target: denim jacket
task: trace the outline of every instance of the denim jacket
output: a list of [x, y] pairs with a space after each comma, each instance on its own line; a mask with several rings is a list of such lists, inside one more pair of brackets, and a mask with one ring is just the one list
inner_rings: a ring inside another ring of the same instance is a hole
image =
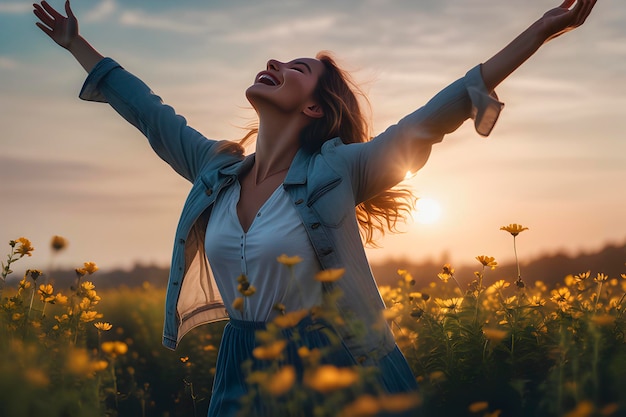
[[[390, 329], [382, 319], [381, 311], [385, 308], [367, 260], [355, 215], [356, 205], [399, 183], [408, 170], [415, 172], [426, 163], [433, 144], [441, 141], [444, 135], [454, 131], [468, 118], [473, 118], [477, 132], [484, 136], [489, 135], [503, 106], [494, 93], [489, 94], [482, 79], [479, 65], [442, 90], [425, 105], [402, 119], [367, 143], [345, 144], [338, 138], [327, 141], [318, 152], [311, 154], [301, 149], [296, 155], [283, 183], [305, 227], [322, 269], [345, 268], [345, 275], [334, 283], [343, 293], [337, 306], [346, 324], [337, 330], [354, 357], [363, 360], [373, 359], [389, 352], [396, 346]], [[246, 157], [218, 151], [220, 142], [208, 139], [193, 129], [142, 82], [110, 58], [104, 58], [90, 72], [80, 93], [80, 99], [108, 103], [123, 117], [143, 133], [156, 153], [176, 171], [193, 184], [183, 207], [175, 238], [165, 305], [163, 345], [174, 350], [184, 334], [196, 326], [227, 318], [227, 314], [204, 251], [206, 226], [215, 200], [221, 192], [235, 182], [237, 175], [253, 163], [254, 154]], [[369, 330], [357, 337], [359, 326]]]

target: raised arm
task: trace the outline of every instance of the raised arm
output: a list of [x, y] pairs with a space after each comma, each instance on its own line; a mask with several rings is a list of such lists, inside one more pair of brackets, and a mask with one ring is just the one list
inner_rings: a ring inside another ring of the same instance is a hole
[[550, 10], [528, 28], [503, 49], [483, 64], [481, 70], [485, 85], [490, 92], [537, 51], [546, 42], [574, 29], [583, 24], [595, 5], [597, 0], [566, 0], [558, 7]]
[[65, 9], [67, 17], [63, 16], [45, 1], [41, 1], [41, 4], [33, 4], [34, 8], [33, 12], [40, 21], [35, 24], [56, 43], [60, 46], [69, 51], [87, 72], [90, 72], [93, 68], [103, 57], [100, 53], [93, 48], [79, 33], [78, 26], [78, 21], [71, 9], [69, 0], [65, 1]]

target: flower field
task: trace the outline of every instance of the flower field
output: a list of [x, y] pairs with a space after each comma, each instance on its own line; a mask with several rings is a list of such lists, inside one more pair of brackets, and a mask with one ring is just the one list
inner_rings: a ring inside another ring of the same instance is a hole
[[[259, 400], [281, 410], [281, 415], [332, 416], [414, 415], [425, 416], [626, 416], [626, 367], [625, 320], [626, 274], [607, 276], [601, 271], [574, 271], [553, 288], [524, 276], [518, 265], [516, 278], [498, 277], [498, 263], [492, 256], [477, 256], [474, 277], [456, 277], [454, 267], [446, 264], [429, 285], [419, 287], [408, 272], [399, 268], [397, 285], [380, 287], [387, 308], [385, 318], [391, 325], [398, 343], [410, 363], [420, 387], [419, 395], [385, 395], [375, 386], [373, 373], [365, 367], [339, 368], [323, 363], [324, 351], [296, 349], [305, 366], [302, 376], [282, 360], [287, 343], [280, 335], [307, 314], [319, 315], [329, 322], [341, 320], [332, 308], [334, 293], [327, 294], [326, 304], [314, 311], [282, 312], [258, 338], [261, 342], [252, 355], [268, 365], [260, 369], [248, 367], [249, 395], [241, 399], [245, 410]], [[76, 268], [76, 282], [69, 288], [55, 288], [54, 277], [37, 270], [19, 271], [19, 260], [35, 251], [28, 238], [10, 241], [0, 277], [0, 416], [206, 416], [223, 323], [203, 326], [186, 335], [176, 353], [161, 347], [164, 290], [144, 283], [143, 287], [98, 291], [98, 266], [89, 261]], [[254, 297], [254, 288], [243, 276], [239, 279], [241, 296], [233, 307], [244, 308], [247, 297]], [[501, 229], [512, 236], [512, 250], [525, 227], [511, 224]], [[326, 283], [341, 278], [342, 270], [330, 270], [315, 278]], [[291, 269], [298, 258], [283, 256], [276, 260]], [[50, 245], [53, 251], [63, 250], [64, 240], [56, 236]]]

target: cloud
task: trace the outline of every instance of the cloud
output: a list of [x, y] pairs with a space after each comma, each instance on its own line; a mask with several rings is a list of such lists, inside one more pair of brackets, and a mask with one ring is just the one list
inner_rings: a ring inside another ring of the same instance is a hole
[[170, 32], [185, 34], [194, 34], [206, 32], [206, 26], [197, 22], [192, 24], [187, 20], [177, 18], [170, 14], [165, 16], [150, 14], [137, 10], [123, 12], [120, 18], [120, 22], [126, 26]]
[[23, 14], [31, 12], [33, 6], [29, 3], [24, 3], [11, 2], [7, 3], [0, 3], [0, 14]]
[[10, 57], [2, 56], [0, 56], [0, 70], [12, 70], [17, 69], [20, 65], [19, 61], [16, 60]]
[[82, 21], [91, 23], [92, 22], [97, 22], [102, 21], [111, 16], [115, 13], [118, 7], [115, 0], [102, 0], [98, 5], [98, 6], [83, 15], [80, 19]]

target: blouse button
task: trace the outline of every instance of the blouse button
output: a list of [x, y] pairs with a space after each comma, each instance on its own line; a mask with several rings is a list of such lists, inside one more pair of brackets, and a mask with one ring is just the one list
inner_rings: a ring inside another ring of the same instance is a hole
[[294, 204], [299, 205], [303, 203], [303, 199], [299, 199], [294, 202], [296, 203]]
[[213, 191], [212, 192], [212, 188], [210, 188], [206, 190], [205, 193], [207, 196], [211, 196]]
[[311, 226], [312, 229], [317, 229], [320, 225], [320, 223], [313, 223]]

